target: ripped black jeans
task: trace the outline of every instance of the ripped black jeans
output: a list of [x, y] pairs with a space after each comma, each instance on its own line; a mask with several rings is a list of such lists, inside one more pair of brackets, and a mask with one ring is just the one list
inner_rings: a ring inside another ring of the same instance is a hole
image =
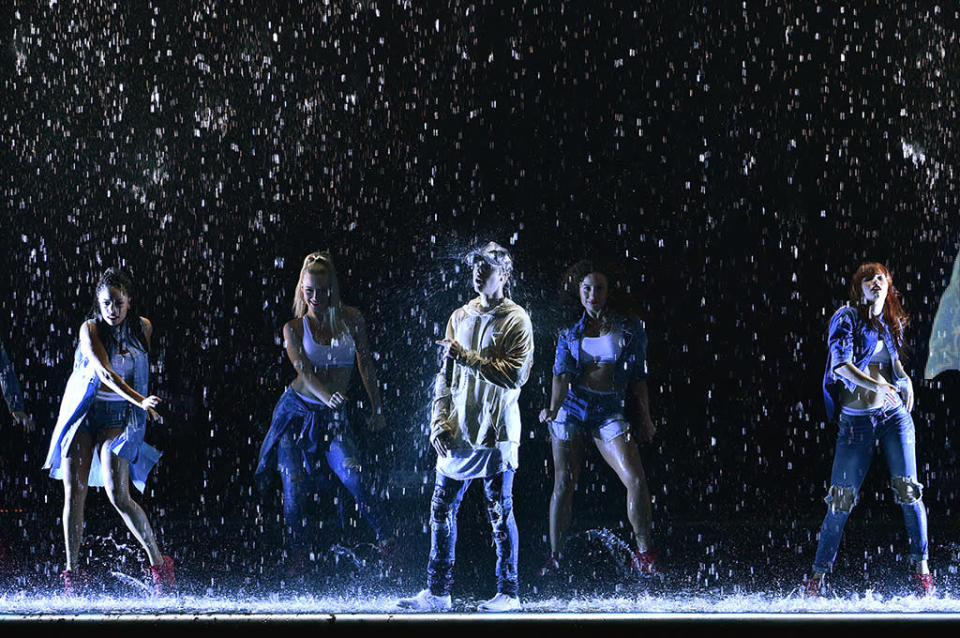
[[[444, 476], [437, 472], [431, 507], [431, 547], [427, 570], [428, 587], [434, 595], [449, 595], [452, 586], [457, 532], [457, 517], [462, 498], [472, 480], [459, 481]], [[505, 471], [482, 480], [487, 504], [488, 517], [491, 523], [497, 558], [496, 571], [498, 591], [514, 597], [518, 595], [517, 561], [518, 547], [518, 533], [512, 506], [513, 471]]]

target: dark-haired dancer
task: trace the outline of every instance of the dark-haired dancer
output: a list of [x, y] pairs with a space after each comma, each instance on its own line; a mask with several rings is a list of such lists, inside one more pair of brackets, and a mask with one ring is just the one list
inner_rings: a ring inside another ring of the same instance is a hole
[[637, 443], [631, 435], [631, 427], [624, 415], [625, 397], [629, 391], [634, 409], [633, 420], [641, 440], [650, 441], [656, 431], [650, 415], [647, 383], [646, 336], [644, 324], [637, 316], [632, 299], [618, 287], [612, 270], [585, 259], [571, 266], [564, 277], [563, 290], [578, 300], [584, 311], [580, 320], [560, 335], [557, 345], [550, 404], [540, 414], [540, 422], [549, 422], [554, 460], [555, 480], [550, 506], [550, 529], [551, 555], [539, 575], [546, 576], [562, 571], [562, 552], [571, 519], [572, 496], [581, 470], [584, 442], [588, 437], [593, 440], [605, 461], [617, 474], [626, 489], [627, 515], [634, 534], [635, 550], [631, 563], [640, 576], [659, 572], [650, 543], [651, 501]]
[[130, 480], [142, 493], [149, 472], [160, 457], [160, 452], [144, 442], [147, 417], [159, 418], [154, 410], [162, 401], [156, 396], [148, 394], [150, 338], [154, 327], [147, 319], [138, 315], [134, 306], [136, 295], [130, 277], [119, 269], [108, 269], [96, 284], [96, 299], [87, 320], [82, 324], [72, 372], [62, 398], [59, 415], [44, 468], [50, 470], [51, 477], [62, 480], [65, 492], [63, 518], [66, 547], [66, 569], [61, 573], [66, 593], [81, 593], [87, 578], [78, 563], [88, 486], [104, 486], [111, 503], [147, 553], [155, 591], [158, 595], [171, 592], [176, 584], [172, 559], [162, 554], [146, 515], [129, 494]]
[[325, 486], [327, 470], [331, 471], [355, 499], [360, 513], [376, 534], [384, 559], [390, 562], [394, 544], [382, 506], [363, 482], [359, 452], [353, 439], [346, 411], [346, 392], [355, 362], [370, 400], [369, 430], [378, 431], [386, 426], [372, 357], [369, 350], [365, 319], [358, 309], [341, 303], [337, 274], [331, 255], [317, 251], [305, 257], [294, 294], [294, 318], [283, 326], [285, 353], [298, 374], [276, 404], [269, 430], [261, 447], [256, 475], [264, 483], [272, 470], [279, 470], [282, 479], [285, 526], [290, 537], [291, 553], [286, 576], [291, 579], [302, 577], [306, 565], [311, 528], [306, 517], [307, 498]]
[[534, 346], [531, 321], [525, 310], [504, 295], [514, 265], [508, 251], [493, 241], [466, 256], [473, 269], [473, 285], [478, 297], [454, 311], [447, 324], [444, 340], [437, 342], [444, 348], [445, 364], [435, 383], [430, 440], [438, 454], [431, 510], [431, 547], [427, 570], [427, 587], [415, 596], [398, 601], [398, 608], [420, 611], [437, 611], [450, 609], [459, 504], [473, 479], [482, 479], [497, 557], [498, 595], [478, 606], [479, 611], [503, 612], [520, 609], [517, 569], [518, 533], [512, 507], [512, 485], [518, 461], [521, 425], [518, 401], [521, 387], [527, 380], [532, 365]]
[[826, 500], [828, 510], [822, 525], [812, 575], [804, 581], [803, 590], [809, 596], [820, 596], [825, 574], [832, 569], [846, 520], [857, 501], [860, 487], [869, 467], [877, 444], [884, 450], [891, 476], [890, 486], [903, 513], [910, 546], [911, 582], [917, 595], [924, 596], [934, 593], [934, 583], [928, 568], [927, 522], [917, 470], [914, 423], [910, 415], [914, 402], [913, 386], [899, 359], [905, 343], [903, 331], [908, 318], [902, 306], [888, 269], [877, 263], [867, 263], [860, 266], [851, 280], [850, 303], [836, 311], [830, 321], [828, 336], [828, 357], [823, 386], [828, 421], [838, 420], [838, 433], [830, 487]]

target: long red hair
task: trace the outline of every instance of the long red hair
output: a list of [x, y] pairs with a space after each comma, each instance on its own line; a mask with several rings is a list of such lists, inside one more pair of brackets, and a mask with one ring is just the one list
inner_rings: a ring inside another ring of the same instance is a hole
[[869, 304], [865, 301], [861, 285], [864, 279], [872, 278], [878, 273], [882, 273], [887, 280], [888, 290], [882, 311], [882, 318], [893, 338], [898, 354], [903, 355], [906, 349], [903, 331], [910, 319], [903, 307], [899, 290], [894, 286], [893, 279], [888, 269], [882, 264], [875, 262], [861, 264], [851, 279], [850, 288], [850, 302], [857, 310], [862, 320], [869, 323], [882, 334], [883, 330], [879, 317], [871, 317]]

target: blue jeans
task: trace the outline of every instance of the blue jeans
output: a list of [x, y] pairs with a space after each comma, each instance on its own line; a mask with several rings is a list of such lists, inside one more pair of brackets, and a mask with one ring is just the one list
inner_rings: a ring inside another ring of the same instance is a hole
[[[432, 499], [431, 516], [431, 547], [427, 570], [428, 587], [434, 595], [449, 595], [452, 587], [457, 531], [457, 516], [462, 499], [471, 480], [460, 481], [446, 477], [438, 472]], [[487, 502], [488, 516], [492, 526], [497, 558], [496, 571], [498, 591], [514, 597], [518, 595], [517, 557], [518, 553], [518, 533], [512, 506], [513, 471], [505, 471], [483, 479], [484, 491]]]
[[[359, 514], [370, 526], [380, 541], [384, 532], [383, 517], [377, 500], [371, 498], [363, 482], [356, 458], [337, 440], [332, 441], [324, 456], [329, 473], [318, 468], [309, 474], [304, 468], [301, 451], [290, 432], [280, 437], [278, 448], [278, 465], [283, 487], [283, 506], [285, 526], [290, 536], [291, 548], [296, 552], [306, 550], [311, 535], [311, 526], [307, 516], [308, 499], [318, 492], [330, 492], [337, 488], [336, 482], [341, 483], [354, 498]], [[340, 499], [341, 521], [344, 514], [343, 508], [344, 502]]]
[[857, 499], [857, 494], [869, 467], [877, 444], [882, 448], [888, 463], [895, 499], [902, 509], [909, 541], [911, 559], [918, 561], [928, 559], [926, 513], [922, 501], [922, 486], [917, 479], [914, 422], [904, 406], [895, 408], [874, 410], [864, 415], [841, 414], [829, 495], [825, 498], [829, 509], [823, 522], [813, 569], [822, 573], [831, 572], [847, 517]]
[[344, 410], [334, 411], [320, 404], [308, 404], [288, 388], [275, 409], [270, 429], [262, 446], [257, 472], [258, 478], [264, 481], [271, 469], [279, 470], [283, 487], [283, 505], [285, 525], [290, 536], [291, 546], [294, 551], [304, 551], [312, 534], [306, 515], [307, 499], [319, 491], [333, 491], [339, 482], [349, 491], [356, 503], [359, 512], [380, 540], [387, 532], [387, 520], [380, 501], [373, 495], [364, 475], [360, 470], [359, 455], [352, 438]]

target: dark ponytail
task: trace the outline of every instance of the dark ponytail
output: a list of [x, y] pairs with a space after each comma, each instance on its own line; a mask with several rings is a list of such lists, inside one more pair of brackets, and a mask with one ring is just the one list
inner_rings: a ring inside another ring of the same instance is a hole
[[87, 318], [96, 322], [97, 332], [107, 351], [111, 352], [115, 345], [115, 334], [118, 330], [104, 321], [100, 312], [98, 300], [100, 293], [104, 290], [113, 287], [120, 289], [130, 300], [128, 311], [123, 323], [118, 328], [126, 331], [140, 346], [145, 352], [149, 353], [149, 347], [143, 329], [143, 325], [137, 307], [135, 291], [131, 277], [127, 272], [119, 268], [109, 268], [101, 275], [96, 284], [94, 301]]

